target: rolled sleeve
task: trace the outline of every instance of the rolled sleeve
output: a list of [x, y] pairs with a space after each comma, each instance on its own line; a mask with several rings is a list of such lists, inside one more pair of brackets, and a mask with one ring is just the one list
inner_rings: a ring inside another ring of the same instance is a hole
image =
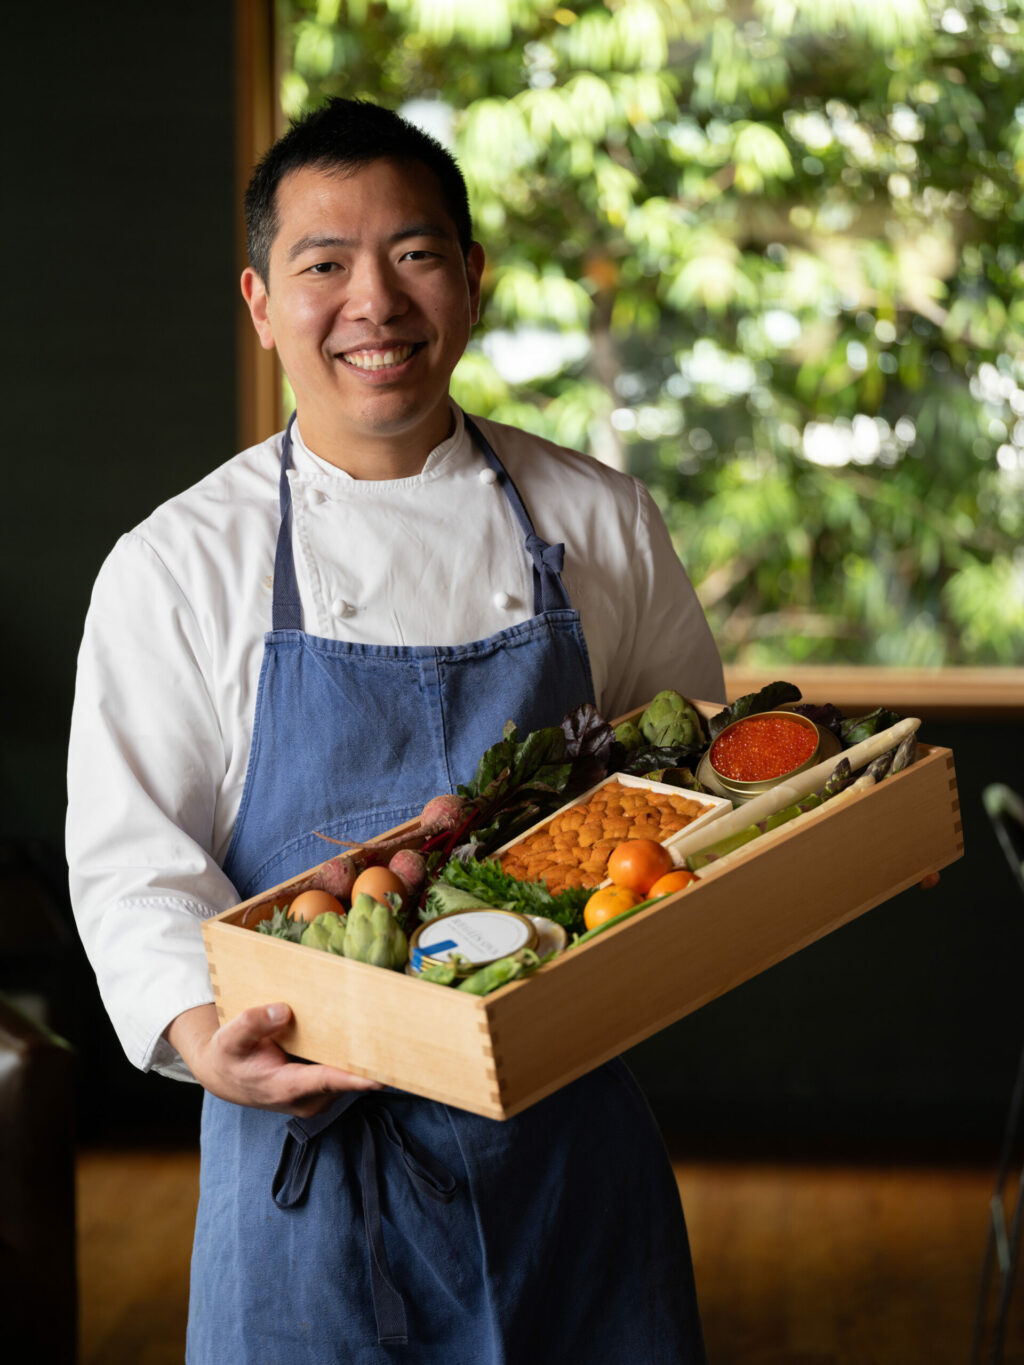
[[207, 685], [209, 653], [186, 599], [154, 551], [140, 536], [124, 536], [104, 565], [94, 588], [79, 656], [68, 765], [67, 845], [72, 903], [78, 927], [111, 1020], [129, 1059], [137, 1066], [187, 1075], [179, 1058], [161, 1035], [181, 1011], [213, 1000], [202, 936], [202, 920], [234, 903], [238, 895], [210, 852], [215, 811], [224, 770], [224, 744]]

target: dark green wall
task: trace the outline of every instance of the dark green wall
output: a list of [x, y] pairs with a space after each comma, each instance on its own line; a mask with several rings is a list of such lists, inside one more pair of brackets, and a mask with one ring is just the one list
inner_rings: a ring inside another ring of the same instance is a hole
[[235, 450], [235, 309], [232, 7], [229, 0], [184, 0], [171, 6], [131, 3], [92, 5], [60, 0], [56, 4], [11, 6], [5, 14], [3, 282], [4, 541], [7, 663], [3, 671], [3, 833], [60, 842], [64, 799], [64, 754], [76, 650], [93, 577], [117, 536]]
[[[173, 6], [71, 4], [13, 7], [6, 17], [4, 265], [4, 541], [8, 647], [3, 675], [1, 987], [52, 996], [54, 1019], [79, 1048], [79, 1116], [85, 1136], [179, 1132], [195, 1123], [196, 1090], [135, 1073], [123, 1059], [97, 1001], [88, 969], [67, 930], [62, 853], [65, 747], [79, 634], [94, 574], [115, 537], [235, 450], [235, 316], [232, 27], [228, 0], [183, 0]], [[988, 780], [1023, 785], [1019, 725], [928, 725], [925, 738], [955, 749], [968, 854], [931, 893], [908, 892], [636, 1049], [631, 1057], [669, 1134], [687, 1147], [748, 1144], [821, 1152], [840, 1146], [926, 1153], [967, 1143], [994, 1152], [1020, 1042], [1019, 964], [1024, 943], [1024, 911], [983, 815], [979, 793]], [[30, 932], [19, 933], [24, 906], [31, 905]]]
[[78, 1119], [84, 1135], [174, 1129], [195, 1116], [196, 1089], [140, 1075], [127, 1066], [99, 1005], [91, 974], [69, 929], [63, 856], [66, 742], [78, 645], [93, 578], [113, 542], [157, 505], [236, 451], [233, 10], [230, 0], [180, 0], [172, 5], [58, 1], [44, 5], [14, 5], [5, 10], [3, 108], [3, 413], [5, 648], [0, 807], [0, 990], [48, 999], [50, 1018], [77, 1045]]

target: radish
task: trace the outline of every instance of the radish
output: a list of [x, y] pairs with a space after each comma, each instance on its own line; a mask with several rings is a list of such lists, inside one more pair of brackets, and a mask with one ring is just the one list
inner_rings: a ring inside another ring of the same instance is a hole
[[420, 853], [410, 849], [404, 849], [395, 853], [388, 863], [388, 869], [398, 877], [405, 887], [407, 895], [412, 895], [422, 885], [426, 878], [426, 862]]
[[352, 853], [338, 855], [321, 865], [316, 874], [315, 879], [317, 888], [335, 896], [346, 905], [350, 901], [353, 883], [361, 870], [360, 863]]
[[456, 828], [465, 820], [468, 812], [466, 802], [456, 794], [444, 793], [431, 799], [422, 810], [420, 820], [421, 826], [435, 826], [440, 830], [448, 830]]

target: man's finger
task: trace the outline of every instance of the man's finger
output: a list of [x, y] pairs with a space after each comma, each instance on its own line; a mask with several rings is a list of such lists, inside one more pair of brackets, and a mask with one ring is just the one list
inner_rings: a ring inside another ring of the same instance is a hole
[[291, 1009], [286, 1003], [278, 1002], [266, 1006], [252, 1007], [242, 1012], [220, 1028], [221, 1041], [228, 1051], [239, 1054], [249, 1051], [267, 1038], [271, 1038], [285, 1027], [292, 1017]]
[[340, 1091], [353, 1090], [375, 1090], [383, 1088], [381, 1083], [373, 1079], [359, 1076], [343, 1069], [321, 1064], [295, 1064], [295, 1073], [291, 1078], [296, 1086], [295, 1098], [300, 1099], [333, 1094]]

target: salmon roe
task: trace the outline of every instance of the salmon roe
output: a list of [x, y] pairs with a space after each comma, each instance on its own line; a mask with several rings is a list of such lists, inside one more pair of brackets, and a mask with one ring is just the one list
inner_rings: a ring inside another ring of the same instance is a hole
[[796, 720], [781, 716], [754, 716], [736, 723], [715, 740], [710, 751], [710, 762], [716, 772], [733, 781], [752, 782], [768, 780], [785, 775], [809, 759], [819, 742], [815, 731]]

